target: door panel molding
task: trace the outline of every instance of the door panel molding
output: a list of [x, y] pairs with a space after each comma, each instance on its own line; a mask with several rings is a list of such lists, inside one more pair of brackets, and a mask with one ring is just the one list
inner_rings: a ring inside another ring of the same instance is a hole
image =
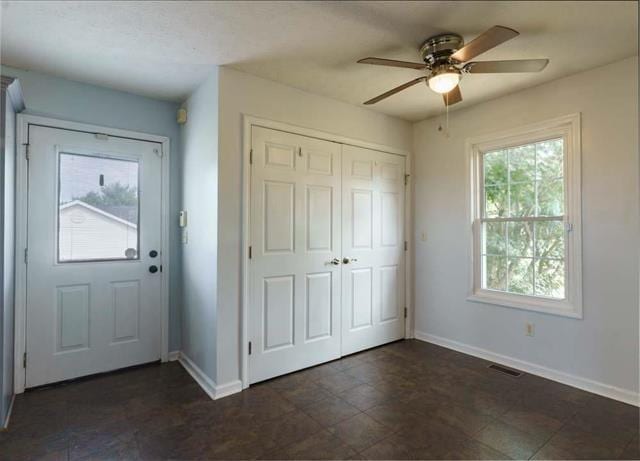
[[121, 129], [111, 128], [41, 116], [26, 114], [17, 114], [16, 177], [16, 231], [15, 262], [15, 332], [14, 355], [14, 393], [24, 393], [26, 370], [23, 366], [26, 341], [27, 257], [25, 249], [27, 248], [28, 184], [28, 152], [29, 132], [30, 126], [37, 126], [93, 134], [97, 134], [126, 139], [158, 143], [162, 166], [161, 185], [161, 216], [162, 220], [161, 237], [161, 250], [163, 257], [161, 279], [161, 322], [160, 355], [162, 362], [167, 361], [169, 357], [169, 278], [170, 270], [169, 238], [170, 220], [169, 197], [169, 177], [170, 141], [168, 137]]
[[[242, 175], [242, 247], [241, 325], [240, 377], [243, 389], [249, 387], [249, 331], [249, 313], [250, 291], [252, 287], [250, 264], [251, 228], [251, 192], [252, 128], [257, 127], [265, 128], [355, 147], [360, 147], [384, 153], [398, 155], [404, 157], [406, 179], [411, 174], [411, 156], [409, 151], [375, 143], [359, 140], [314, 129], [243, 114], [242, 119], [243, 170]], [[413, 338], [413, 317], [412, 286], [413, 260], [411, 252], [407, 251], [404, 258], [405, 282], [403, 289], [405, 294], [405, 305], [407, 309], [405, 328], [405, 338]], [[411, 182], [404, 189], [404, 234], [400, 243], [405, 243], [410, 249], [413, 240], [411, 231], [412, 227]], [[320, 158], [304, 155], [309, 159], [306, 168], [314, 174], [321, 174], [322, 169], [328, 172], [341, 167], [337, 165], [328, 165]], [[385, 170], [385, 178], [392, 178], [397, 172]], [[364, 168], [361, 175], [369, 176]]]

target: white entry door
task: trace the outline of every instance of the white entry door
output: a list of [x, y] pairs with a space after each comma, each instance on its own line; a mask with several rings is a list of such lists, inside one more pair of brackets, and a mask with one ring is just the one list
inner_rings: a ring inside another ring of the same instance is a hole
[[162, 145], [155, 143], [31, 125], [29, 133], [28, 222], [26, 347], [26, 388], [157, 360], [160, 356], [161, 322], [161, 207]]
[[343, 254], [342, 277], [342, 354], [345, 355], [403, 338], [405, 326], [404, 315], [405, 277], [404, 224], [404, 157], [352, 146], [344, 145], [342, 153], [342, 244]]
[[251, 342], [251, 354], [249, 358], [249, 381], [252, 383], [338, 358], [340, 354], [341, 238], [340, 187], [341, 167], [340, 144], [252, 126], [251, 210], [251, 278], [248, 331]]

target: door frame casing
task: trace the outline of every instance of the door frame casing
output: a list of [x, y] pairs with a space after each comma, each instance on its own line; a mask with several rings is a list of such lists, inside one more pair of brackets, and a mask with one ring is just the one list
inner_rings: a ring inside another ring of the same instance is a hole
[[27, 114], [17, 114], [16, 177], [16, 228], [15, 251], [15, 318], [14, 371], [14, 393], [19, 394], [25, 391], [26, 369], [23, 365], [23, 357], [26, 349], [27, 327], [26, 323], [27, 277], [27, 266], [24, 256], [27, 247], [28, 213], [28, 172], [27, 149], [29, 129], [30, 125], [94, 134], [98, 133], [109, 136], [156, 143], [162, 145], [161, 208], [161, 251], [162, 257], [161, 286], [161, 328], [160, 353], [161, 361], [166, 362], [169, 357], [169, 300], [170, 248], [169, 237], [170, 225], [169, 190], [170, 174], [169, 170], [170, 158], [170, 141], [169, 137], [120, 129], [63, 120], [50, 117]]
[[[405, 157], [405, 173], [409, 179], [411, 175], [411, 155], [410, 151], [347, 137], [318, 130], [244, 114], [242, 115], [242, 221], [241, 275], [242, 279], [241, 294], [240, 337], [240, 377], [243, 389], [249, 388], [248, 357], [248, 324], [250, 277], [250, 268], [249, 247], [251, 243], [250, 227], [251, 179], [251, 167], [250, 160], [252, 145], [252, 126], [276, 130], [342, 144], [350, 145]], [[412, 184], [409, 180], [405, 187], [404, 239], [407, 243], [407, 251], [405, 251], [405, 306], [407, 310], [407, 316], [405, 320], [405, 338], [412, 338], [414, 334], [413, 292], [412, 287], [413, 261], [411, 248], [413, 241], [411, 229], [413, 220], [412, 195]]]

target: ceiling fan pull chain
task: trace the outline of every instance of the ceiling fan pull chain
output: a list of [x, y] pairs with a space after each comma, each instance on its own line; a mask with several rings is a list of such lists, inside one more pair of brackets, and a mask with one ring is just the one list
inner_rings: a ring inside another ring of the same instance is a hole
[[445, 107], [446, 112], [445, 119], [445, 137], [448, 138], [450, 137], [449, 132], [449, 93], [444, 94], [446, 102]]

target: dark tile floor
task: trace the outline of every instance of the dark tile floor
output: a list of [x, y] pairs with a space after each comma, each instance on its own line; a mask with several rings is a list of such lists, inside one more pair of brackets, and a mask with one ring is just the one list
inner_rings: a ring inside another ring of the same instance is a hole
[[16, 400], [9, 430], [0, 434], [0, 460], [38, 459], [386, 459], [640, 459], [638, 408], [529, 375], [515, 378], [487, 368], [488, 362], [425, 343], [411, 340], [398, 342], [250, 387], [247, 391], [212, 402], [178, 363], [152, 365], [22, 394]]

